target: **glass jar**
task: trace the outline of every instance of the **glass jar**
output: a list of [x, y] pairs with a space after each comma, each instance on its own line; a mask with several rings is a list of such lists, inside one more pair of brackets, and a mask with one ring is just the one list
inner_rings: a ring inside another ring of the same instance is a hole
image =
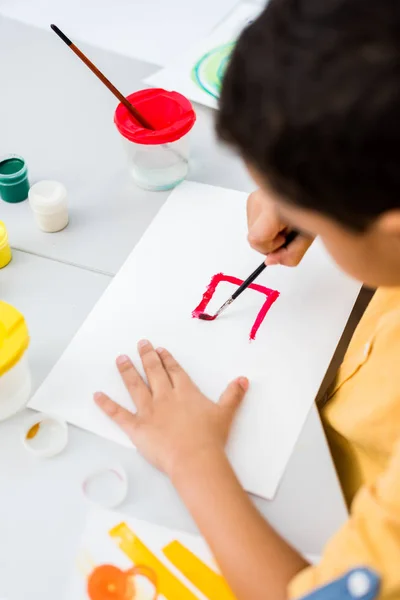
[[115, 115], [115, 125], [122, 136], [129, 163], [130, 171], [137, 185], [142, 188], [155, 191], [167, 190], [174, 187], [186, 178], [189, 168], [189, 135], [196, 119], [195, 113], [189, 100], [176, 92], [168, 92], [162, 89], [145, 89], [130, 95], [127, 99], [145, 118], [152, 125], [153, 129], [148, 129], [139, 124], [129, 112], [125, 106], [121, 104], [117, 107]]

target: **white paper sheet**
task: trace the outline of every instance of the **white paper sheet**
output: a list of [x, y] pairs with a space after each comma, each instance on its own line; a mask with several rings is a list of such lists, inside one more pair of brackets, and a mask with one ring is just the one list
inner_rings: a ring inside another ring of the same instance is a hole
[[[208, 596], [204, 596], [193, 582], [204, 580], [202, 566], [196, 559], [201, 561], [209, 573], [208, 569], [215, 573], [216, 580], [220, 580], [218, 568], [206, 543], [201, 537], [163, 527], [122, 514], [93, 507], [89, 513], [74, 567], [70, 585], [65, 600], [88, 600], [87, 587], [94, 570], [110, 564], [116, 567], [122, 576], [136, 565], [149, 569], [149, 575], [155, 574], [161, 585], [160, 599], [167, 596], [165, 584], [169, 581], [157, 568], [153, 559], [148, 559], [148, 552], [140, 554], [141, 560], [135, 563], [120, 546], [120, 538], [109, 533], [122, 524], [122, 536], [131, 532], [162, 565], [171, 573], [172, 577], [178, 579], [184, 586], [179, 596], [172, 596], [178, 600], [192, 599], [207, 600]], [[134, 577], [133, 581], [136, 588], [135, 598], [142, 600], [152, 600], [154, 596], [154, 586], [143, 577]], [[167, 559], [171, 556], [164, 549], [177, 542], [184, 551], [185, 560], [176, 561], [177, 553], [173, 564]], [[188, 564], [186, 550], [196, 557], [193, 563]], [[220, 600], [231, 600], [232, 596], [222, 591]], [[190, 572], [193, 577], [192, 581], [186, 578], [182, 571]], [[109, 580], [110, 585], [116, 581]], [[167, 598], [173, 598], [170, 593]], [[181, 564], [183, 569], [178, 569]]]
[[235, 6], [239, 0], [151, 0], [0, 0], [0, 14], [37, 26], [48, 29], [50, 23], [55, 23], [70, 37], [76, 41], [83, 41], [118, 53], [162, 66], [179, 55], [182, 50], [209, 33]]
[[[245, 193], [185, 181], [174, 191], [29, 405], [33, 408], [54, 413], [74, 424], [122, 444], [130, 444], [124, 434], [99, 411], [91, 399], [95, 391], [102, 390], [127, 407], [133, 406], [114, 365], [115, 357], [122, 353], [131, 355], [137, 364], [136, 341], [146, 338], [172, 352], [208, 397], [216, 400], [229, 382], [239, 375], [249, 376], [251, 387], [239, 415], [230, 440], [229, 456], [246, 490], [267, 498], [273, 497], [312, 403], [331, 359], [359, 291], [359, 284], [341, 273], [318, 242], [314, 243], [298, 268], [268, 267], [256, 282], [279, 291], [280, 296], [268, 313], [253, 342], [249, 343], [249, 332], [265, 298], [260, 292], [248, 290], [215, 322], [206, 322], [191, 318], [191, 312], [198, 304], [212, 276], [218, 272], [244, 279], [261, 263], [260, 255], [249, 248], [246, 238]], [[236, 289], [226, 282], [218, 287], [208, 311], [214, 311]]]
[[244, 3], [237, 6], [218, 27], [213, 30], [207, 37], [200, 42], [192, 43], [188, 50], [180, 53], [176, 60], [169, 62], [165, 68], [146, 79], [146, 83], [154, 86], [177, 91], [194, 101], [213, 108], [217, 108], [218, 84], [220, 80], [219, 69], [222, 75], [224, 68], [223, 64], [227, 59], [232, 49], [232, 45], [246, 25], [260, 13], [263, 7], [259, 4], [249, 3]]

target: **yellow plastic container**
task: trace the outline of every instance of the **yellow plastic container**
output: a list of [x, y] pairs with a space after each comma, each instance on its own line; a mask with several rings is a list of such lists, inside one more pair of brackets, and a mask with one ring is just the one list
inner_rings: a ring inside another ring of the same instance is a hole
[[20, 312], [7, 303], [0, 301], [0, 420], [3, 420], [15, 414], [27, 404], [31, 391], [31, 376], [26, 354], [29, 343], [29, 333], [24, 318]]
[[0, 269], [8, 265], [12, 258], [11, 249], [8, 240], [8, 236], [6, 228], [3, 222], [0, 220]]

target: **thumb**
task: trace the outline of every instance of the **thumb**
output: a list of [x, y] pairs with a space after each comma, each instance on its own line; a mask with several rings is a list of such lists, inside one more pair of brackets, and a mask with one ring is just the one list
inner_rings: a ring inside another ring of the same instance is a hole
[[239, 377], [239, 378], [230, 383], [219, 399], [219, 406], [229, 413], [232, 420], [249, 387], [249, 382], [247, 378], [243, 377]]
[[281, 224], [273, 215], [270, 217], [266, 214], [263, 213], [248, 227], [248, 241], [252, 248], [262, 253], [266, 254], [274, 251], [284, 243], [285, 239], [284, 235], [281, 232]]

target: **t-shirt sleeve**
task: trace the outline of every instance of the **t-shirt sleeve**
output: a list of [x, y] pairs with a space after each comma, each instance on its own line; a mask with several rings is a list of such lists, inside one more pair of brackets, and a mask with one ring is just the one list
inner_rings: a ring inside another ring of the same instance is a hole
[[380, 476], [374, 486], [364, 486], [358, 493], [353, 503], [351, 514], [347, 522], [328, 543], [319, 564], [304, 570], [297, 575], [289, 586], [289, 598], [299, 598], [319, 587], [345, 574], [349, 569], [362, 566], [374, 569], [381, 578], [381, 591], [378, 600], [394, 600], [400, 598], [400, 445], [398, 444], [386, 471]]

